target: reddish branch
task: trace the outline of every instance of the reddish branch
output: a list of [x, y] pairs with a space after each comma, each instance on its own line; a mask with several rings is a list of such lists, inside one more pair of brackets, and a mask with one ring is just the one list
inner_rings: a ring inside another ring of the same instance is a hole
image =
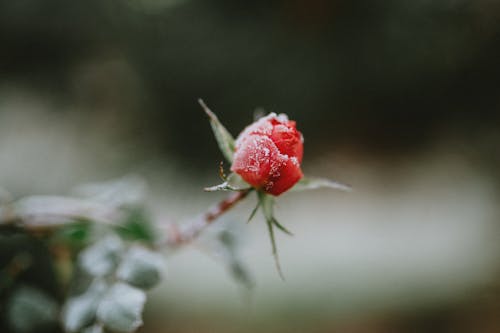
[[196, 219], [189, 223], [181, 226], [175, 225], [170, 226], [169, 238], [167, 241], [168, 245], [172, 247], [177, 247], [186, 243], [188, 243], [195, 239], [202, 231], [218, 218], [247, 196], [250, 191], [246, 190], [247, 191], [240, 191], [231, 193], [227, 198], [212, 207], [206, 212]]
[[[81, 218], [112, 224], [121, 218], [121, 211], [116, 207], [110, 208], [84, 201], [70, 198], [58, 197], [35, 197], [30, 199], [29, 209], [26, 209], [19, 214], [14, 214], [3, 207], [0, 211], [0, 224], [8, 224], [21, 225], [27, 230], [36, 233], [41, 233], [50, 232], [69, 221]], [[204, 213], [190, 222], [183, 225], [169, 224], [166, 244], [172, 247], [178, 247], [192, 241], [207, 227], [214, 221], [229, 210], [248, 195], [251, 190], [245, 190], [231, 193], [227, 198], [210, 208]]]

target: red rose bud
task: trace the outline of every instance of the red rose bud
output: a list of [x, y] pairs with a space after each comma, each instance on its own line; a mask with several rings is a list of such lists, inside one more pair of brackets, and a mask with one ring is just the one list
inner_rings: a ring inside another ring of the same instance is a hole
[[249, 184], [270, 194], [277, 196], [294, 186], [303, 176], [300, 166], [303, 154], [303, 139], [301, 133], [297, 130], [295, 121], [290, 121], [285, 114], [278, 115], [272, 113], [247, 127], [237, 138], [233, 162], [231, 170], [239, 175]]

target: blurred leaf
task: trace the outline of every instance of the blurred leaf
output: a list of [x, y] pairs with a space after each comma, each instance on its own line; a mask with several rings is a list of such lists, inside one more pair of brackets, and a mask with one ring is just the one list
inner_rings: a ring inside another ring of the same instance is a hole
[[11, 297], [7, 307], [7, 316], [10, 327], [17, 332], [37, 332], [55, 324], [58, 314], [58, 306], [55, 300], [38, 289], [23, 286], [16, 290]]
[[82, 268], [88, 273], [94, 276], [104, 276], [112, 272], [116, 267], [119, 261], [121, 253], [124, 249], [123, 243], [118, 236], [107, 236], [84, 250], [80, 253], [79, 262]]
[[94, 325], [92, 326], [91, 326], [82, 330], [81, 333], [103, 333], [104, 331], [101, 325]]
[[88, 241], [91, 234], [91, 225], [89, 221], [83, 221], [68, 225], [62, 227], [57, 230], [54, 236], [53, 241], [57, 243], [65, 243], [69, 245], [74, 248], [80, 248], [85, 245]]
[[238, 245], [239, 244], [235, 234], [227, 230], [224, 230], [219, 233], [218, 237], [219, 243], [222, 247], [223, 253], [224, 254], [223, 258], [231, 274], [235, 280], [244, 286], [250, 289], [254, 286], [254, 281], [252, 276], [245, 266], [240, 260], [237, 255]]
[[136, 241], [137, 240], [146, 242], [150, 244], [154, 243], [158, 238], [158, 236], [149, 216], [147, 214], [145, 210], [137, 207], [126, 210], [127, 214], [123, 222], [117, 225], [115, 229], [120, 236], [125, 239], [130, 240]]
[[57, 196], [30, 196], [17, 201], [13, 205], [15, 216], [19, 217], [25, 225], [32, 227], [57, 226], [84, 220], [90, 220], [105, 223], [112, 223], [117, 217], [117, 213], [116, 209], [95, 201], [76, 198]]
[[237, 246], [237, 241], [235, 236], [233, 232], [231, 232], [228, 230], [222, 230], [218, 235], [218, 239], [223, 246], [230, 252], [234, 252]]
[[232, 163], [235, 146], [235, 142], [233, 137], [221, 123], [217, 117], [206, 105], [200, 98], [198, 101], [202, 107], [209, 118], [212, 129], [220, 149], [224, 156], [228, 162]]
[[77, 187], [72, 192], [81, 197], [90, 199], [113, 207], [134, 206], [143, 203], [147, 190], [146, 182], [141, 178], [137, 176], [127, 176], [122, 178], [104, 182], [84, 184]]
[[165, 269], [163, 258], [160, 254], [146, 249], [140, 246], [132, 246], [124, 256], [116, 274], [118, 279], [120, 279], [132, 285], [142, 289], [149, 289], [156, 285], [161, 279]]
[[338, 182], [323, 178], [319, 178], [303, 177], [290, 191], [295, 191], [312, 190], [316, 189], [325, 188], [336, 189], [346, 191], [350, 191], [353, 189], [349, 186]]
[[63, 323], [66, 330], [70, 332], [78, 332], [84, 327], [93, 323], [96, 315], [97, 308], [104, 292], [108, 286], [102, 282], [98, 282], [92, 284], [86, 292], [80, 295], [68, 299], [63, 311]]
[[145, 293], [139, 289], [135, 288], [123, 283], [116, 283], [108, 292], [99, 305], [97, 312], [97, 317], [102, 324], [108, 329], [121, 332], [132, 332], [142, 325], [142, 313], [146, 297]]
[[253, 288], [255, 286], [255, 282], [253, 278], [253, 277], [248, 270], [243, 264], [243, 263], [238, 260], [235, 259], [230, 263], [229, 268], [233, 278], [244, 286], [249, 289]]

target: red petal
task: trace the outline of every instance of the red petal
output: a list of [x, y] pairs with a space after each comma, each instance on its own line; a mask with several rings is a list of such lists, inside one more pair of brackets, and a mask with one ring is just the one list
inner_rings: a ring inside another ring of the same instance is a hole
[[231, 170], [237, 173], [247, 182], [253, 186], [259, 188], [267, 184], [270, 177], [276, 173], [276, 172], [286, 160], [286, 157], [280, 154], [278, 149], [274, 143], [267, 136], [255, 135], [249, 135], [240, 139], [237, 145], [233, 163]]
[[296, 184], [303, 176], [300, 166], [297, 160], [293, 158], [289, 158], [287, 162], [282, 164], [275, 176], [271, 178], [269, 182], [263, 189], [268, 193], [277, 196], [288, 190]]
[[282, 154], [288, 155], [290, 157], [296, 157], [299, 163], [303, 162], [302, 161], [303, 153], [303, 147], [302, 136], [300, 132], [296, 130], [294, 121], [289, 121], [285, 124], [278, 124], [273, 127], [272, 133], [270, 137], [276, 145]]

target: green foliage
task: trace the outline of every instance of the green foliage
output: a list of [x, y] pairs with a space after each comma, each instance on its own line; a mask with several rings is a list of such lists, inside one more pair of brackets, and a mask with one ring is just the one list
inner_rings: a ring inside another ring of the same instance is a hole
[[108, 233], [80, 252], [77, 262], [84, 272], [88, 273], [93, 281], [87, 289], [80, 294], [70, 297], [65, 304], [62, 318], [66, 332], [79, 332], [85, 330], [91, 332], [102, 330], [103, 327], [108, 330], [120, 332], [134, 332], [142, 323], [142, 312], [146, 297], [144, 290], [149, 289], [158, 284], [163, 276], [164, 268], [163, 259], [160, 254], [137, 244], [128, 242], [112, 232], [119, 230], [114, 227], [101, 229]]
[[81, 333], [103, 333], [104, 331], [102, 325], [98, 324], [91, 326], [86, 328], [81, 331]]
[[139, 207], [134, 207], [125, 210], [126, 215], [123, 221], [119, 224], [115, 226], [115, 230], [120, 236], [126, 240], [133, 240], [142, 241], [151, 244], [158, 240], [158, 237], [153, 224], [149, 216], [145, 210]]
[[10, 327], [16, 332], [25, 333], [34, 332], [38, 332], [56, 325], [58, 310], [58, 306], [55, 300], [40, 290], [27, 286], [21, 286], [13, 293], [7, 305], [7, 319]]
[[82, 248], [87, 245], [90, 240], [92, 232], [92, 222], [90, 221], [82, 220], [82, 221], [67, 225], [63, 226], [57, 230], [54, 235], [50, 240], [52, 244], [64, 244], [68, 246], [73, 249], [78, 250]]

